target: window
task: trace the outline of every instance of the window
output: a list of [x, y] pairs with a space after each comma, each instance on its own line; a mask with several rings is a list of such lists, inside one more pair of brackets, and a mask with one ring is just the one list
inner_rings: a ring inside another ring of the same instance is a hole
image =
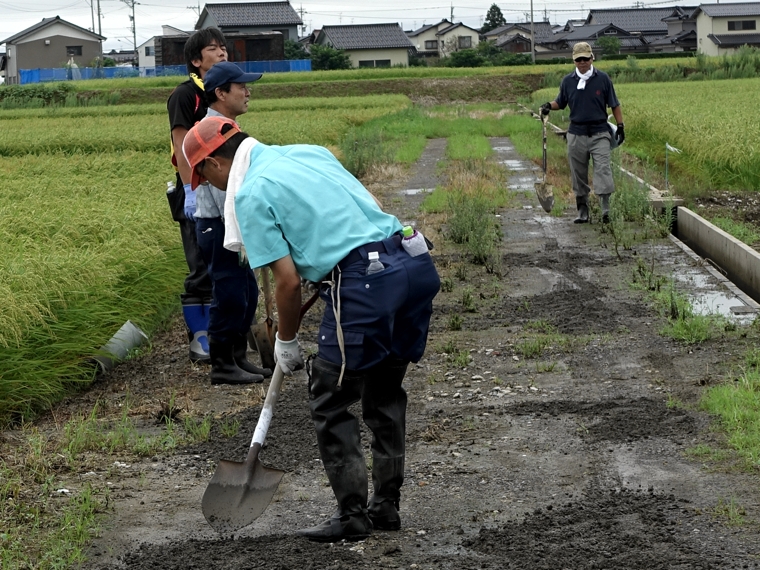
[[617, 30], [613, 29], [607, 29], [609, 30], [605, 30], [604, 34], [607, 35], [617, 35]]
[[756, 20], [742, 20], [740, 21], [728, 21], [728, 31], [756, 30]]
[[464, 49], [471, 48], [472, 44], [472, 38], [469, 36], [459, 36], [458, 39], [458, 46], [460, 49]]
[[364, 67], [374, 67], [374, 60], [360, 60], [358, 63], [359, 68]]
[[358, 63], [359, 68], [366, 67], [372, 68], [377, 67], [391, 67], [391, 60], [360, 60]]
[[81, 45], [79, 46], [66, 46], [66, 53], [67, 57], [77, 56], [81, 56], [82, 54], [82, 47]]
[[436, 40], [426, 40], [425, 43], [425, 49], [428, 50], [437, 50], [438, 48], [438, 41]]
[[145, 56], [154, 56], [155, 54], [155, 50], [153, 46], [146, 46], [145, 49]]

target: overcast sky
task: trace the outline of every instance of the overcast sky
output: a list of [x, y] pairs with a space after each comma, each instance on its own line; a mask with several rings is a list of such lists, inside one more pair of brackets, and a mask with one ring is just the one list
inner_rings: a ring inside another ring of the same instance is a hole
[[[302, 16], [307, 33], [324, 25], [385, 23], [398, 22], [405, 31], [445, 19], [457, 21], [473, 27], [480, 27], [493, 0], [363, 0], [291, 0], [291, 4]], [[58, 16], [83, 28], [92, 29], [94, 12], [95, 31], [98, 30], [97, 10], [98, 0], [0, 0], [0, 42], [45, 18]], [[206, 4], [197, 0], [146, 0], [135, 5], [136, 34], [138, 45], [155, 35], [161, 35], [161, 25], [168, 25], [188, 31], [193, 29], [198, 17], [198, 11]], [[533, 0], [534, 21], [541, 21], [545, 14], [552, 23], [565, 23], [568, 19], [586, 17], [590, 8], [632, 7], [638, 5], [657, 7], [679, 5], [698, 5], [699, 2], [667, 2], [648, 0], [637, 2], [629, 0], [555, 0], [551, 1]], [[106, 37], [103, 51], [132, 49], [133, 43], [129, 16], [132, 10], [121, 0], [100, 0], [102, 35]], [[526, 21], [531, 7], [530, 0], [508, 2], [496, 2], [508, 22]], [[94, 2], [96, 10], [92, 10], [90, 2]], [[3, 44], [0, 51], [6, 51]]]

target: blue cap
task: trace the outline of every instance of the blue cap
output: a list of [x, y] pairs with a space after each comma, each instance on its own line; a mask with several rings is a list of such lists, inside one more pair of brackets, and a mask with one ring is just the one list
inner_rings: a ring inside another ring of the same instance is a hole
[[247, 83], [255, 81], [262, 77], [262, 73], [245, 73], [234, 63], [228, 61], [225, 61], [214, 64], [205, 75], [203, 79], [205, 91], [212, 91], [217, 88], [228, 83]]

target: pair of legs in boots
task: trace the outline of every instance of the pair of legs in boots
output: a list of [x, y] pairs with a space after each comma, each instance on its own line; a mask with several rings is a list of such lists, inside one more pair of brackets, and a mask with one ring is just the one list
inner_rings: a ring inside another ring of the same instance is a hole
[[212, 286], [212, 301], [208, 309], [209, 315], [208, 332], [211, 369], [210, 374], [211, 384], [246, 384], [262, 382], [264, 378], [271, 375], [271, 369], [257, 367], [247, 360], [247, 333], [255, 316], [258, 297], [258, 290], [255, 276], [248, 265], [241, 266], [236, 253], [223, 248], [224, 224], [221, 218], [197, 218], [195, 223], [197, 240], [205, 261]]
[[[407, 397], [402, 384], [409, 362], [390, 357], [370, 369], [362, 371], [346, 371], [339, 386], [341, 367], [318, 357], [312, 360], [309, 387], [311, 414], [315, 424], [322, 461], [338, 503], [338, 509], [332, 517], [316, 526], [298, 531], [299, 535], [315, 541], [334, 542], [341, 540], [361, 540], [367, 538], [373, 530], [398, 530], [401, 525], [399, 510], [400, 489], [403, 482], [405, 449], [405, 421]], [[372, 478], [374, 492], [368, 501], [368, 472], [361, 442], [359, 421], [347, 408], [361, 400], [363, 420], [372, 432]]]
[[606, 131], [587, 136], [568, 133], [567, 137], [568, 159], [570, 167], [573, 191], [575, 195], [578, 214], [573, 223], [589, 223], [589, 212], [588, 197], [591, 191], [588, 180], [589, 160], [593, 160], [594, 186], [594, 191], [600, 199], [603, 223], [609, 223], [609, 200], [614, 188], [610, 159], [611, 134]]

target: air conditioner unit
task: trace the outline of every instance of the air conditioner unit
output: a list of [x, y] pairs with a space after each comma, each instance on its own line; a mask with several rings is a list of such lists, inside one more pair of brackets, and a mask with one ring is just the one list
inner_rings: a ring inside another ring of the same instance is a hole
[[50, 45], [50, 43], [51, 43], [49, 39], [45, 39], [47, 40], [44, 40], [44, 44], [46, 45]]

